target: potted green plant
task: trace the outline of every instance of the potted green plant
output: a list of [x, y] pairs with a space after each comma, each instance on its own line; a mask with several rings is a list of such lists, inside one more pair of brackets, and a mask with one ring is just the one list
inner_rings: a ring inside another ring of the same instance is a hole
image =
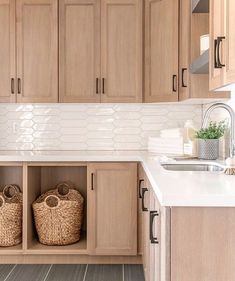
[[219, 139], [224, 135], [226, 127], [225, 122], [226, 121], [222, 121], [218, 122], [210, 122], [208, 127], [206, 128], [202, 128], [198, 131], [196, 133], [196, 137], [198, 140], [198, 158], [201, 159], [210, 160], [214, 160], [218, 159], [219, 155]]

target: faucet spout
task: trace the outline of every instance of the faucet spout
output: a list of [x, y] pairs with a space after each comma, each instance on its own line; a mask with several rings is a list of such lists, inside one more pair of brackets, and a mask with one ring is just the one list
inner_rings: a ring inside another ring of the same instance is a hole
[[230, 117], [230, 127], [231, 125], [230, 132], [230, 144], [229, 153], [231, 158], [234, 157], [235, 153], [234, 146], [234, 136], [235, 136], [234, 132], [235, 118], [235, 114], [232, 108], [228, 105], [224, 103], [219, 102], [212, 105], [207, 109], [203, 118], [202, 128], [203, 126], [203, 128], [207, 127], [209, 119], [210, 116], [213, 111], [218, 108], [221, 108], [225, 110], [229, 113]]

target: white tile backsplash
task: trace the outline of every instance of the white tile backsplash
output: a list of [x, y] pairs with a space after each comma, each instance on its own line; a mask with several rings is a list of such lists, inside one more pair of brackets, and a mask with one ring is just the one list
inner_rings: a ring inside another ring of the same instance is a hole
[[187, 119], [193, 119], [197, 126], [201, 125], [202, 105], [177, 105], [133, 104], [26, 104], [0, 104], [0, 150], [125, 150], [146, 149], [148, 136], [157, 136], [162, 128], [170, 128], [182, 126]]

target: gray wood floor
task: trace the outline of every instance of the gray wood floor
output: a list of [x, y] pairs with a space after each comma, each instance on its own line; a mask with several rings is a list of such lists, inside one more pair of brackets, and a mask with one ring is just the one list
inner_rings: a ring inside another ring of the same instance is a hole
[[141, 265], [0, 265], [0, 281], [144, 281], [143, 269]]

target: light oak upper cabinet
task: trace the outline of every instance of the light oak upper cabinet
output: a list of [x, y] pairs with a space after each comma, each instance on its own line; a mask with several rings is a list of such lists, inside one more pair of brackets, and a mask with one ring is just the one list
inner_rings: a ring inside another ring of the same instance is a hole
[[89, 164], [88, 169], [88, 231], [87, 235], [89, 243], [88, 244], [88, 249], [90, 254], [99, 255], [137, 255], [137, 163], [95, 163], [93, 164]]
[[210, 46], [211, 44], [210, 53], [210, 89], [213, 90], [234, 90], [235, 86], [235, 59], [234, 50], [235, 42], [234, 21], [235, 5], [234, 1], [230, 0], [215, 0], [210, 2], [210, 7], [211, 11], [210, 16], [210, 39], [211, 37]]
[[15, 86], [16, 66], [15, 61], [15, 0], [0, 0], [0, 36], [1, 40], [0, 49], [0, 66], [1, 64], [0, 71], [0, 102], [15, 102], [16, 99]]
[[58, 102], [58, 14], [57, 0], [17, 0], [16, 14], [17, 18], [17, 101], [22, 102]]
[[178, 21], [179, 3], [175, 0], [146, 0], [145, 3], [145, 102], [171, 102], [178, 101]]
[[61, 102], [142, 102], [142, 0], [61, 0], [60, 5], [59, 21], [60, 27], [60, 52], [59, 63], [60, 83], [59, 94]]
[[102, 102], [142, 102], [142, 0], [101, 0], [101, 67], [102, 87], [102, 91], [101, 98]]
[[59, 96], [60, 102], [100, 102], [100, 81], [98, 80], [100, 77], [100, 0], [61, 0], [59, 3], [59, 43], [60, 41], [59, 48], [60, 52], [59, 59]]

